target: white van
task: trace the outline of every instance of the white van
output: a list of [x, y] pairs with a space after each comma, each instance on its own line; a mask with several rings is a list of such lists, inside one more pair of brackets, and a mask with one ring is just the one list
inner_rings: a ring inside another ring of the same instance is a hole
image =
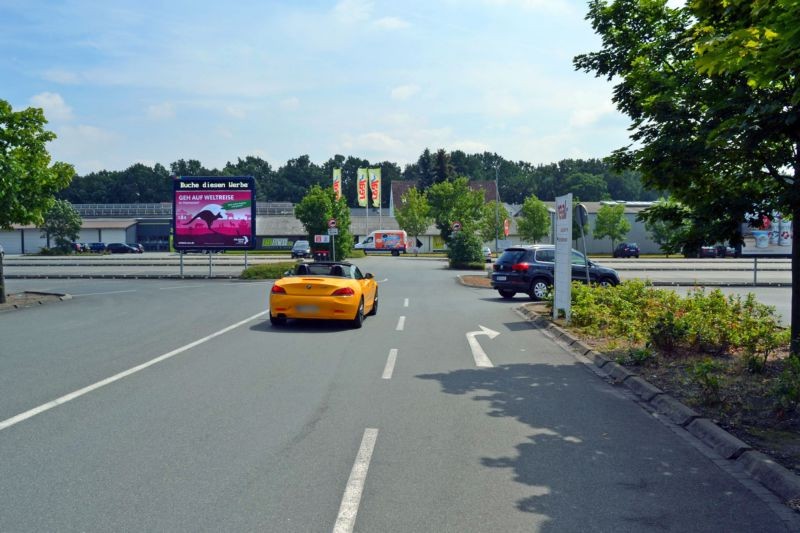
[[372, 232], [360, 242], [354, 245], [354, 249], [358, 250], [362, 250], [366, 253], [369, 252], [390, 252], [394, 256], [398, 256], [401, 252], [405, 254], [407, 252], [408, 242], [407, 233], [403, 230], [380, 230]]

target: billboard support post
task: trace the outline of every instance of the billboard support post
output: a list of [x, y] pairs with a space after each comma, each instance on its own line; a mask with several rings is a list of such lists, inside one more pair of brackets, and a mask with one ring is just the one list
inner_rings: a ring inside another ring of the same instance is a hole
[[184, 276], [184, 252], [180, 251], [179, 250], [180, 264], [180, 276], [182, 280]]

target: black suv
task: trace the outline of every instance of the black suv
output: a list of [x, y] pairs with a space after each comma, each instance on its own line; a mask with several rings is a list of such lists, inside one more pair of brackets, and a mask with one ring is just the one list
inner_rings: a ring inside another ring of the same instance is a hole
[[[546, 297], [554, 283], [555, 245], [527, 245], [507, 248], [494, 264], [491, 279], [492, 288], [496, 289], [503, 298], [510, 299], [518, 292], [528, 294], [532, 300], [540, 300]], [[589, 260], [589, 277], [591, 282], [604, 286], [617, 285], [620, 281], [616, 271], [599, 265]], [[572, 249], [572, 280], [586, 282], [586, 268], [584, 254]]]
[[634, 257], [639, 258], [640, 251], [637, 243], [629, 243], [623, 242], [618, 245], [613, 252], [613, 258], [623, 258]]

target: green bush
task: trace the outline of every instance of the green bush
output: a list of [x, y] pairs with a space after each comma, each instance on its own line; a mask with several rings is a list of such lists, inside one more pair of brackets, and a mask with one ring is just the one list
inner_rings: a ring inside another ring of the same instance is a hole
[[794, 355], [787, 358], [784, 362], [784, 368], [778, 379], [773, 391], [775, 395], [780, 408], [790, 411], [795, 410], [800, 402], [800, 357]]
[[481, 242], [478, 236], [468, 231], [458, 231], [452, 235], [448, 244], [448, 253], [449, 263], [451, 268], [460, 268], [471, 264], [480, 263], [482, 271], [484, 261], [481, 251]]
[[255, 265], [245, 269], [240, 276], [240, 279], [277, 279], [283, 276], [286, 271], [293, 270], [296, 264], [295, 262], [280, 262], [276, 263], [270, 263]]
[[719, 401], [719, 394], [721, 386], [720, 378], [716, 372], [719, 370], [718, 364], [710, 358], [705, 359], [695, 363], [691, 368], [691, 378], [696, 384], [700, 386], [703, 400], [706, 403], [713, 403]]

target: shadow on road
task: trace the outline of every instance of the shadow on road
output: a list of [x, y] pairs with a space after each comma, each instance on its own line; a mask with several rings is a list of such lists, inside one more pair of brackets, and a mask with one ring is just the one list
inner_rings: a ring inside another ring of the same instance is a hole
[[530, 487], [530, 495], [514, 503], [517, 510], [542, 516], [548, 522], [542, 531], [692, 531], [714, 515], [716, 531], [764, 530], [763, 515], [759, 518], [754, 510], [753, 497], [732, 478], [717, 468], [612, 386], [592, 375], [580, 364], [515, 364], [485, 369], [472, 369], [415, 376], [420, 379], [439, 381], [443, 392], [486, 403], [488, 417], [509, 417], [526, 426], [527, 438], [516, 445], [515, 456], [476, 458], [483, 467], [511, 470], [515, 481]]

